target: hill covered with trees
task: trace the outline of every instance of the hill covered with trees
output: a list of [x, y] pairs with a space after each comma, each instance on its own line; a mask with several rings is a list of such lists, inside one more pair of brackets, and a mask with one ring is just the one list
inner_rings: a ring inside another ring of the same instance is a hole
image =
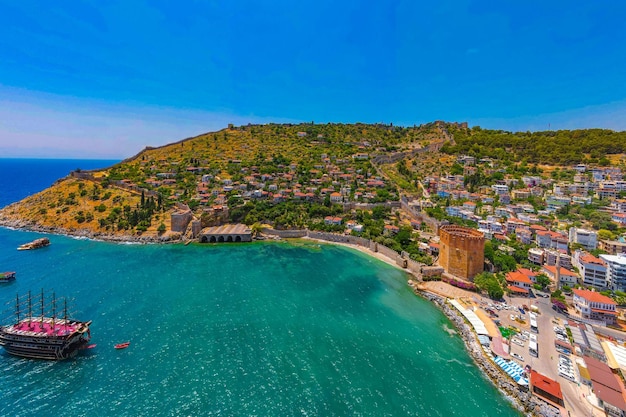
[[450, 154], [464, 154], [480, 158], [487, 157], [498, 159], [502, 161], [523, 161], [534, 164], [557, 165], [569, 165], [583, 163], [610, 165], [609, 155], [621, 154], [626, 152], [626, 132], [616, 132], [611, 130], [597, 129], [547, 131], [535, 132], [510, 132], [499, 130], [491, 130], [474, 127], [470, 129], [460, 129], [451, 127], [450, 131], [454, 138], [454, 144], [446, 144], [441, 151]]

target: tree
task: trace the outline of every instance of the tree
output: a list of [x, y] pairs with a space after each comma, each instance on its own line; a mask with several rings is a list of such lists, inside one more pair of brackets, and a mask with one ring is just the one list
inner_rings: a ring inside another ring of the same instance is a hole
[[158, 233], [162, 234], [163, 233], [166, 231], [166, 227], [164, 223], [162, 222], [161, 222], [157, 229]]
[[541, 288], [544, 289], [549, 286], [551, 282], [549, 278], [544, 274], [540, 274], [536, 276], [536, 281], [538, 285], [540, 285]]
[[411, 239], [412, 232], [412, 228], [408, 226], [404, 226], [399, 229], [399, 232], [395, 235], [395, 239], [404, 249], [410, 243]]
[[496, 275], [488, 272], [484, 272], [479, 274], [474, 277], [474, 284], [481, 290], [486, 291], [491, 298], [496, 299], [501, 299], [504, 294], [504, 291], [501, 286], [498, 280]]
[[252, 234], [252, 236], [256, 237], [257, 236], [262, 232], [263, 226], [258, 222], [254, 222], [250, 227]]

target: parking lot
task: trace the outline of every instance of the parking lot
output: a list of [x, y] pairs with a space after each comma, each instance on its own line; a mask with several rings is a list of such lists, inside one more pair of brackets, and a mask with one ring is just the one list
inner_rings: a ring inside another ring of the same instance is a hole
[[[572, 415], [604, 415], [597, 410], [593, 408], [585, 401], [585, 396], [589, 394], [589, 389], [585, 386], [579, 384], [579, 377], [576, 367], [575, 356], [557, 352], [555, 345], [555, 339], [569, 343], [564, 323], [565, 316], [552, 310], [550, 299], [543, 297], [526, 298], [516, 297], [511, 298], [507, 297], [502, 304], [491, 301], [484, 301], [481, 306], [500, 327], [509, 327], [516, 330], [516, 334], [510, 337], [510, 356], [523, 367], [527, 366], [559, 382], [566, 402], [566, 407]], [[530, 310], [537, 310], [536, 318], [537, 332], [531, 332], [530, 321]], [[537, 357], [529, 354], [529, 346], [534, 339], [538, 347]], [[519, 308], [525, 305], [529, 311]]]

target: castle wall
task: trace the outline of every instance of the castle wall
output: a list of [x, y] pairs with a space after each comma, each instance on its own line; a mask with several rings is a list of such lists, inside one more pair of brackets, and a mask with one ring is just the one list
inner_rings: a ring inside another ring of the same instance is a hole
[[186, 211], [179, 211], [171, 214], [171, 231], [176, 232], [184, 233], [186, 230], [189, 223], [192, 219], [192, 213], [190, 209]]

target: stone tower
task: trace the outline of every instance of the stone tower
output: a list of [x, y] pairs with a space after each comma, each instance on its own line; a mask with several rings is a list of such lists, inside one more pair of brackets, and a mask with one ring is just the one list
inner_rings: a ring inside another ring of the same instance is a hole
[[454, 225], [444, 225], [439, 230], [440, 244], [439, 265], [443, 267], [445, 271], [450, 274], [466, 280], [473, 280], [474, 276], [483, 271], [484, 267], [484, 234], [476, 230], [466, 227]]

